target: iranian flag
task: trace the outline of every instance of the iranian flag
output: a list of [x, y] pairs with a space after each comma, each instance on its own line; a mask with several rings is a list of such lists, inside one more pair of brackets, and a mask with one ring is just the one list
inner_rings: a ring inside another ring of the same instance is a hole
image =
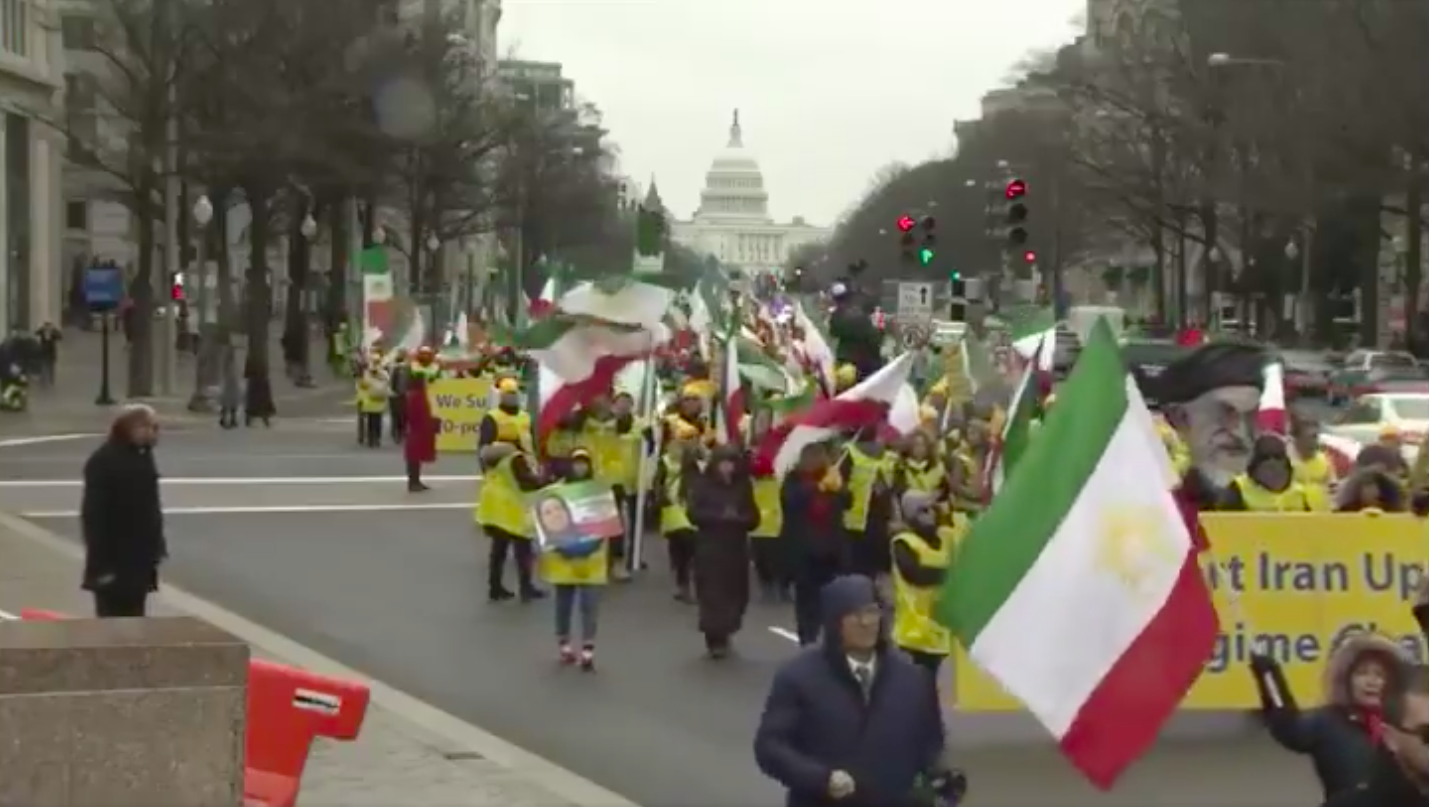
[[1044, 415], [1040, 366], [1042, 354], [1050, 353], [1049, 338], [1044, 336], [1042, 343], [1032, 353], [1022, 371], [1000, 434], [988, 458], [987, 476], [989, 483], [986, 487], [990, 496], [997, 493], [1002, 487], [1031, 444], [1034, 432], [1033, 425]]
[[[1047, 308], [1027, 307], [1014, 312], [1007, 317], [1013, 349], [1024, 361], [1033, 362], [1038, 369], [1049, 371], [1053, 370], [1056, 324], [1054, 312]], [[1044, 343], [1048, 343], [1048, 347], [1043, 349]]]
[[835, 355], [830, 342], [819, 325], [809, 316], [802, 302], [796, 302], [793, 309], [795, 324], [803, 334], [802, 341], [795, 345], [795, 349], [804, 363], [812, 372], [816, 381], [826, 396], [831, 395], [834, 389], [834, 376], [836, 364]]
[[938, 605], [938, 618], [954, 631], [976, 664], [1014, 696], [1055, 736], [1064, 755], [1096, 786], [1109, 789], [1126, 768], [1147, 751], [1210, 659], [1218, 629], [1217, 615], [1198, 563], [1192, 535], [1169, 488], [1163, 449], [1147, 407], [1125, 369], [1110, 329], [1099, 321], [1054, 409], [1016, 472], [968, 534], [947, 577]]
[[733, 337], [724, 343], [719, 382], [721, 400], [716, 415], [719, 421], [716, 438], [721, 445], [735, 445], [741, 442], [740, 426], [746, 411], [745, 390], [740, 371], [740, 361], [739, 338]]
[[1283, 435], [1287, 434], [1287, 420], [1283, 365], [1277, 361], [1267, 363], [1263, 371], [1263, 385], [1256, 418], [1257, 429], [1261, 432]]
[[873, 426], [886, 426], [900, 434], [910, 433], [920, 425], [917, 400], [908, 381], [913, 362], [913, 353], [905, 353], [862, 382], [834, 398], [819, 401], [803, 411], [793, 414], [769, 431], [756, 450], [755, 466], [773, 469], [778, 475], [784, 475], [796, 465], [799, 455], [807, 446], [837, 437], [845, 433]]
[[540, 404], [535, 418], [536, 431], [543, 441], [561, 419], [583, 404], [609, 391], [620, 371], [630, 363], [647, 357], [669, 338], [669, 331], [662, 324], [653, 329], [587, 319], [556, 313], [538, 321], [517, 336], [516, 346], [539, 365], [537, 400]]

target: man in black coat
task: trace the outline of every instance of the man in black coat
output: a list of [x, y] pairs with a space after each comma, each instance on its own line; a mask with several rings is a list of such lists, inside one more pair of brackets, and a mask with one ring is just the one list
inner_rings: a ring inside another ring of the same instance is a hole
[[945, 740], [942, 713], [933, 676], [888, 643], [884, 613], [872, 581], [865, 576], [843, 576], [825, 586], [822, 608], [825, 624], [822, 643], [805, 650], [781, 668], [774, 679], [754, 741], [754, 755], [760, 770], [787, 788], [786, 807], [911, 807], [932, 802], [932, 791], [922, 786], [928, 780], [949, 778], [940, 765]]
[[883, 334], [873, 323], [871, 314], [856, 290], [843, 283], [834, 283], [831, 292], [836, 306], [830, 317], [829, 332], [835, 343], [836, 360], [840, 363], [848, 363], [856, 368], [858, 380], [862, 381], [877, 371], [883, 363], [882, 350]]
[[155, 412], [148, 406], [136, 405], [125, 408], [112, 424], [107, 440], [90, 456], [85, 465], [81, 518], [86, 554], [82, 588], [93, 593], [97, 617], [144, 617], [148, 595], [158, 589], [158, 567], [167, 556], [158, 474], [153, 452], [159, 432]]

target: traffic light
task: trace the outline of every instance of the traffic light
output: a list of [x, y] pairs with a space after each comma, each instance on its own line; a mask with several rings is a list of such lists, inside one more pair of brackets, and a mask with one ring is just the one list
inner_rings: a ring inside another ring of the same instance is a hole
[[1028, 184], [1020, 178], [1010, 178], [1004, 188], [1004, 198], [1006, 202], [1005, 222], [1007, 230], [1007, 244], [1010, 249], [1024, 248], [1030, 238], [1026, 226], [1029, 214], [1027, 202]]
[[916, 222], [911, 216], [904, 214], [897, 219], [896, 226], [900, 233], [900, 248], [902, 257], [905, 262], [912, 262], [921, 258], [915, 254], [916, 238], [913, 232], [916, 226]]
[[185, 298], [185, 278], [183, 272], [177, 272], [172, 276], [171, 291], [171, 300], [175, 302], [182, 302]]
[[1037, 260], [1038, 256], [1035, 250], [1023, 250], [1022, 256], [1023, 262], [1029, 265], [1035, 264]]
[[932, 216], [925, 216], [921, 222], [921, 232], [922, 246], [919, 252], [919, 261], [922, 266], [928, 266], [932, 264], [935, 257], [936, 235], [936, 219]]

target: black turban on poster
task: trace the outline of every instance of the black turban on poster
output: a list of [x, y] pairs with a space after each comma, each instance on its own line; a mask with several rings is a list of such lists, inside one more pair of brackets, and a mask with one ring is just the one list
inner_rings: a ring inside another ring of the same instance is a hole
[[1263, 384], [1263, 371], [1270, 357], [1261, 347], [1251, 344], [1232, 342], [1219, 342], [1205, 345], [1168, 365], [1156, 380], [1157, 399], [1162, 405], [1187, 403], [1204, 394], [1216, 389], [1238, 386], [1248, 386], [1260, 389]]

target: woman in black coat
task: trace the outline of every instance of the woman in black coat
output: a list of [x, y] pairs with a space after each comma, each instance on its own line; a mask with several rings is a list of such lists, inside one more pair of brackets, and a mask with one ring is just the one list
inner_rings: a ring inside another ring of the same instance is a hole
[[751, 480], [741, 453], [732, 446], [715, 448], [703, 474], [689, 486], [688, 514], [695, 527], [694, 575], [699, 611], [699, 627], [705, 638], [707, 652], [713, 658], [723, 658], [729, 654], [731, 637], [740, 629], [750, 596], [749, 573], [750, 563], [749, 534], [758, 525], [759, 517]]
[[271, 382], [266, 372], [260, 372], [255, 363], [250, 356], [245, 361], [246, 390], [245, 395], [245, 425], [251, 426], [255, 420], [259, 420], [266, 426], [271, 426], [271, 419], [276, 413], [276, 408], [271, 387]]
[[128, 406], [114, 421], [107, 439], [85, 463], [81, 521], [86, 553], [82, 587], [93, 594], [97, 617], [144, 617], [148, 595], [158, 588], [158, 567], [167, 556], [158, 473], [153, 453], [159, 429], [154, 411], [145, 405]]

